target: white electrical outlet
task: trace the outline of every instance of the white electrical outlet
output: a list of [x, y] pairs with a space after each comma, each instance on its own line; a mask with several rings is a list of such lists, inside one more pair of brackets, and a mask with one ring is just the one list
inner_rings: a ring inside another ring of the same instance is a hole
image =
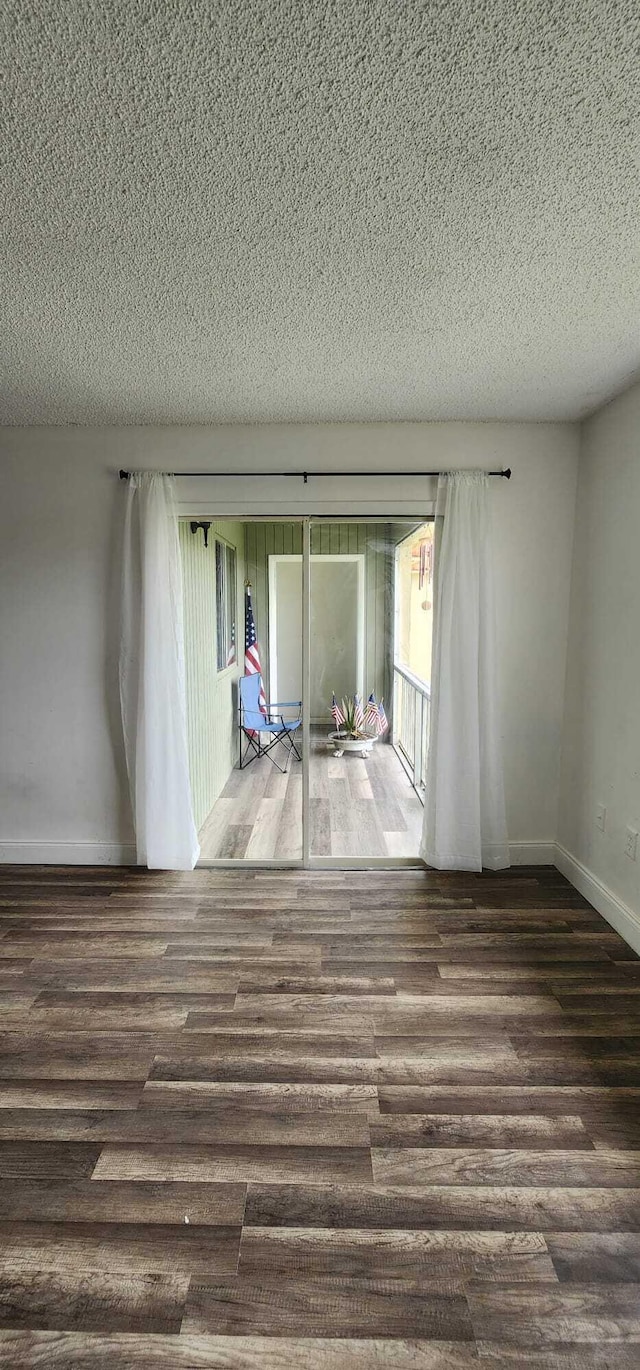
[[631, 860], [636, 861], [637, 849], [638, 832], [628, 826], [625, 831], [625, 842], [624, 849], [625, 853]]
[[596, 825], [601, 831], [605, 831], [606, 821], [606, 808], [602, 805], [598, 805], [596, 809]]

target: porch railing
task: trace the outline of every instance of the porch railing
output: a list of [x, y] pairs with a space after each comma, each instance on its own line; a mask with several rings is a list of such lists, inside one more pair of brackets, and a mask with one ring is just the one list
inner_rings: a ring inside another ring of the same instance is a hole
[[430, 686], [403, 666], [394, 662], [393, 727], [393, 744], [405, 766], [419, 795], [423, 798], [426, 776], [427, 754], [429, 729]]

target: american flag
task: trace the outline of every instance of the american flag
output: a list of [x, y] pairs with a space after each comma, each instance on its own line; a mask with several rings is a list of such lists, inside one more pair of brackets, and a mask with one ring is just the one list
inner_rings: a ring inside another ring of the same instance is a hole
[[331, 714], [335, 724], [336, 730], [339, 730], [344, 721], [344, 714], [338, 703], [334, 691], [332, 699]]
[[382, 699], [377, 709], [378, 715], [378, 723], [377, 725], [378, 735], [382, 735], [388, 728], [388, 722], [383, 705]]
[[360, 697], [357, 693], [354, 697], [354, 703], [355, 707], [354, 718], [355, 725], [357, 729], [362, 729], [365, 721], [365, 717]]
[[235, 621], [231, 624], [230, 637], [230, 642], [227, 655], [227, 667], [236, 664], [235, 626]]
[[259, 710], [267, 717], [266, 701], [262, 679], [260, 656], [251, 597], [251, 587], [246, 586], [245, 615], [245, 675], [259, 674], [261, 678], [261, 686], [259, 698]]

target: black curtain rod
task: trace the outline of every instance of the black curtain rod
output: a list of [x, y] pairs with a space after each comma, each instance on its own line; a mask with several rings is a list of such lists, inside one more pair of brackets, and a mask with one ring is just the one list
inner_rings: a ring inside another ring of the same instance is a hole
[[[441, 471], [290, 471], [273, 472], [265, 471], [191, 471], [173, 473], [177, 476], [197, 478], [204, 477], [241, 477], [245, 478], [274, 477], [302, 478], [306, 485], [309, 478], [378, 477], [409, 477], [413, 476], [434, 477], [441, 475]], [[490, 476], [511, 479], [511, 467], [504, 470], [485, 472]], [[130, 472], [121, 469], [119, 475], [121, 480], [129, 479]]]

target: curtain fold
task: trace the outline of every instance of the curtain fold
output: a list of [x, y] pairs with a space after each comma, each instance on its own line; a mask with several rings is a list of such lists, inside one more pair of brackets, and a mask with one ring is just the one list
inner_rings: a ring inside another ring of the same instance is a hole
[[507, 868], [510, 864], [506, 823], [496, 664], [493, 577], [488, 474], [478, 471], [448, 472], [439, 476], [436, 516], [434, 627], [430, 732], [423, 831], [420, 853], [427, 864], [438, 869], [482, 870]]
[[167, 475], [147, 472], [131, 474], [128, 484], [124, 534], [120, 660], [120, 696], [126, 759], [134, 820], [138, 863], [156, 869], [190, 870], [197, 864], [199, 848], [193, 813], [188, 763], [182, 601], [182, 577], [173, 478]]

